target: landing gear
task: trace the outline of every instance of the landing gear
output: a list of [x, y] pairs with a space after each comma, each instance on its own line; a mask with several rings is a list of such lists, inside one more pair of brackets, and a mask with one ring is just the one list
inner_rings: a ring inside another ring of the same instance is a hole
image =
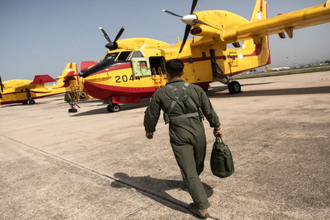
[[217, 63], [215, 61], [212, 57], [211, 59], [212, 63], [214, 69], [216, 69], [221, 73], [219, 74], [218, 72], [214, 72], [213, 75], [214, 80], [216, 80], [222, 83], [227, 85], [228, 86], [229, 94], [234, 94], [241, 93], [241, 86], [239, 82], [235, 81], [230, 81], [228, 74], [224, 74], [224, 73]]
[[26, 101], [30, 104], [35, 104], [35, 101], [32, 99], [31, 94], [29, 89], [26, 89], [26, 92], [28, 101]]
[[73, 100], [72, 99], [69, 103], [71, 107], [69, 110], [68, 108], [68, 112], [71, 113], [76, 113], [77, 112], [77, 108], [75, 107], [79, 107], [80, 108], [77, 103]]
[[113, 103], [111, 95], [108, 99], [109, 100], [105, 100], [104, 103], [108, 103], [107, 110], [109, 112], [119, 112], [121, 108], [120, 105]]
[[239, 82], [235, 81], [231, 81], [228, 85], [228, 89], [230, 94], [235, 94], [243, 92], [241, 90], [241, 86]]
[[107, 107], [108, 112], [119, 112], [121, 108], [118, 104], [111, 104], [113, 105], [109, 104]]

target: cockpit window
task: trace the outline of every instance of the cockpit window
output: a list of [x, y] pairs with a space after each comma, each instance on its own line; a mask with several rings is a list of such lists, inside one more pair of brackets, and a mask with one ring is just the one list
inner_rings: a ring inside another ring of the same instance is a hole
[[132, 51], [128, 51], [124, 52], [120, 52], [122, 53], [118, 56], [117, 61], [124, 61], [128, 60], [129, 56], [131, 52]]
[[104, 61], [115, 60], [119, 53], [118, 52], [116, 53], [111, 53], [107, 54], [107, 55], [104, 60]]
[[131, 57], [132, 58], [143, 57], [142, 53], [139, 51], [134, 51]]

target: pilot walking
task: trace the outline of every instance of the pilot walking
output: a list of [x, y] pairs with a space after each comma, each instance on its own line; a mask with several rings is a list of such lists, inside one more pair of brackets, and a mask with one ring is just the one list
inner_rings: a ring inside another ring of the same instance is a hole
[[211, 104], [206, 94], [199, 86], [186, 83], [180, 78], [183, 74], [184, 65], [182, 61], [178, 59], [174, 59], [166, 62], [166, 73], [169, 81], [166, 86], [156, 91], [153, 96], [145, 113], [144, 124], [147, 138], [152, 140], [160, 114], [161, 108], [164, 112], [164, 117], [165, 123], [169, 123], [169, 129], [170, 141], [177, 163], [180, 168], [184, 183], [185, 183], [193, 201], [189, 206], [190, 211], [199, 217], [204, 218], [208, 218], [208, 208], [210, 207], [205, 190], [199, 177], [204, 168], [204, 162], [207, 144], [206, 139], [204, 126], [202, 120], [205, 116], [211, 127], [214, 127], [213, 134], [222, 136], [222, 132], [220, 129], [220, 121]]

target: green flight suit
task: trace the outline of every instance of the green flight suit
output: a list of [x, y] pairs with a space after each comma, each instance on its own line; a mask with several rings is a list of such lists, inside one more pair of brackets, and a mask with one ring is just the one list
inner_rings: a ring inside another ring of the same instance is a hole
[[[181, 117], [169, 120], [169, 128], [170, 142], [177, 162], [181, 171], [183, 179], [194, 202], [198, 209], [207, 209], [210, 205], [206, 193], [199, 177], [204, 168], [204, 162], [206, 150], [206, 139], [204, 127], [201, 117], [199, 115], [191, 117]], [[161, 108], [166, 114], [172, 102], [174, 94], [173, 91], [173, 87], [181, 91], [185, 83], [182, 79], [177, 79], [168, 82], [166, 86], [156, 91], [153, 96], [145, 113], [144, 122], [145, 131], [149, 133], [154, 133], [160, 114]], [[202, 111], [204, 115], [209, 122], [211, 127], [220, 127], [219, 119], [212, 106], [205, 92], [198, 86], [190, 83], [185, 89], [186, 93]], [[177, 101], [169, 115], [175, 116], [186, 114], [196, 113], [196, 110], [192, 104], [187, 100], [182, 101]], [[168, 84], [172, 85], [171, 88]]]

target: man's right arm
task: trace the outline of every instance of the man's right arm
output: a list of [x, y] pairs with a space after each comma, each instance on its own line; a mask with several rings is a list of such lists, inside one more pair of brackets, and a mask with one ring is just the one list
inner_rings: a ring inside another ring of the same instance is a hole
[[220, 122], [218, 116], [214, 110], [212, 105], [210, 101], [205, 92], [201, 89], [200, 96], [201, 94], [201, 108], [206, 118], [210, 124], [210, 127], [217, 128], [221, 129], [220, 128], [221, 123]]
[[144, 119], [144, 123], [145, 131], [148, 133], [153, 133], [157, 124], [160, 114], [161, 107], [159, 98], [155, 92], [153, 96], [151, 99], [147, 109], [146, 108]]

